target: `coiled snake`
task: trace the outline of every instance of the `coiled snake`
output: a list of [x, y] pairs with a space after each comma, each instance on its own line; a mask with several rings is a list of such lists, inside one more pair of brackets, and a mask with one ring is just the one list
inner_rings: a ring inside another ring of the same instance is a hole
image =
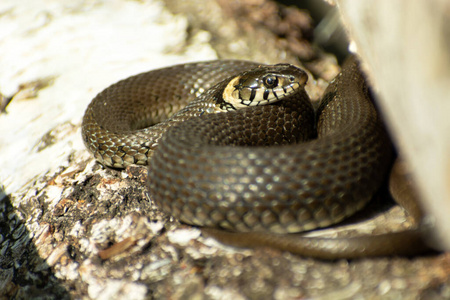
[[291, 65], [283, 64], [271, 66], [242, 61], [225, 60], [180, 65], [136, 75], [110, 86], [94, 98], [87, 109], [82, 123], [82, 134], [85, 144], [99, 162], [109, 167], [123, 168], [130, 164], [149, 164], [149, 186], [151, 196], [161, 209], [186, 223], [205, 227], [204, 232], [230, 244], [244, 247], [269, 246], [299, 254], [324, 258], [354, 257], [396, 254], [411, 254], [423, 248], [418, 230], [374, 236], [336, 239], [300, 237], [293, 233], [331, 225], [340, 221], [364, 207], [378, 189], [389, 172], [392, 161], [392, 149], [389, 139], [372, 103], [357, 61], [353, 58], [349, 60], [327, 89], [317, 112], [315, 112], [304, 89], [307, 78], [306, 72]]

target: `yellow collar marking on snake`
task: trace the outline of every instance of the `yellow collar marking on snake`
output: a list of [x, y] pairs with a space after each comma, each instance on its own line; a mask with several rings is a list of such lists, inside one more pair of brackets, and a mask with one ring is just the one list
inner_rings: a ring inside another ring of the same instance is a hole
[[231, 80], [225, 88], [223, 94], [223, 100], [234, 105], [234, 104], [239, 105], [238, 98], [236, 100], [235, 91], [236, 93], [236, 89], [235, 87], [238, 83], [241, 77], [242, 76], [237, 76]]

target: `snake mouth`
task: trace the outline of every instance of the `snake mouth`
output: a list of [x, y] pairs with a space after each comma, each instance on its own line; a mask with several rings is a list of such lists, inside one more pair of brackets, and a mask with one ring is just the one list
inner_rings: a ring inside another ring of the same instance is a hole
[[286, 64], [279, 64], [271, 66], [261, 66], [237, 76], [230, 81], [225, 88], [222, 96], [225, 103], [226, 110], [235, 110], [252, 106], [259, 106], [274, 103], [282, 100], [300, 90], [304, 88], [308, 78], [304, 71], [292, 65]]

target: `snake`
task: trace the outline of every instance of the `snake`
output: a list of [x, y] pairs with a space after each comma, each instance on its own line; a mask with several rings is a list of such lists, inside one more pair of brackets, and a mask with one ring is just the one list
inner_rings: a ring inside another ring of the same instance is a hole
[[393, 164], [393, 146], [379, 114], [373, 102], [368, 84], [356, 58], [351, 56], [343, 66], [341, 72], [330, 82], [318, 107], [314, 107], [305, 90], [309, 75], [303, 70], [291, 64], [268, 65], [238, 60], [219, 60], [182, 64], [150, 71], [121, 80], [102, 91], [89, 103], [82, 121], [82, 138], [87, 148], [100, 163], [108, 167], [119, 169], [132, 165], [148, 165], [148, 186], [152, 200], [166, 213], [187, 224], [201, 227], [204, 234], [227, 244], [239, 247], [270, 247], [300, 255], [325, 259], [352, 258], [393, 255], [413, 255], [427, 250], [419, 226], [409, 230], [376, 235], [337, 238], [305, 237], [302, 232], [330, 226], [346, 219], [365, 207], [386, 180]]

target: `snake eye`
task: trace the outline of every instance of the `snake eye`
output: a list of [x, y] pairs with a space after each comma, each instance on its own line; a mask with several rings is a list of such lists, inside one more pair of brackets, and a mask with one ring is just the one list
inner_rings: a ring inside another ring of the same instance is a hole
[[278, 84], [278, 78], [276, 76], [272, 75], [269, 75], [263, 78], [263, 82], [266, 88], [273, 88], [277, 86]]

